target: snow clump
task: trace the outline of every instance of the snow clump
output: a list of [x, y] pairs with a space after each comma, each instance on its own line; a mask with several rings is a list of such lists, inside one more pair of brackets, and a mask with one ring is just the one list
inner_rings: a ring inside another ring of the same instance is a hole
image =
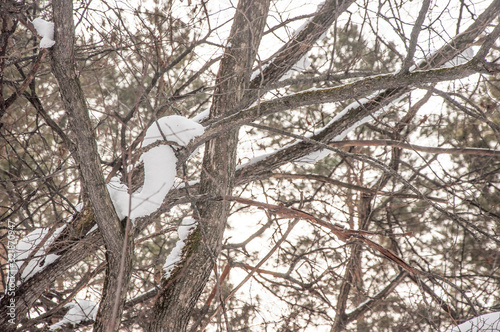
[[[152, 148], [143, 154], [141, 158], [144, 164], [144, 183], [142, 188], [133, 193], [129, 193], [128, 186], [120, 182], [119, 177], [113, 177], [110, 181], [107, 187], [114, 205], [116, 212], [121, 220], [128, 215], [132, 222], [137, 218], [147, 216], [159, 209], [165, 197], [172, 187], [175, 179], [177, 159], [173, 149], [168, 145], [159, 145]], [[146, 132], [146, 135], [143, 141], [143, 148], [163, 140], [176, 143], [181, 146], [185, 146], [193, 139], [203, 134], [205, 127], [194, 121], [181, 116], [174, 115], [161, 118], [152, 124]]]
[[51, 331], [63, 328], [65, 324], [69, 324], [75, 326], [83, 322], [91, 320], [95, 320], [97, 312], [97, 306], [94, 302], [86, 300], [78, 300], [75, 302], [66, 304], [64, 307], [70, 309], [65, 315], [62, 320], [57, 323], [50, 326], [49, 328]]
[[184, 242], [197, 226], [196, 220], [189, 218], [184, 218], [178, 228], [178, 233], [179, 239], [175, 246], [167, 257], [163, 268], [165, 272], [164, 278], [168, 279], [179, 261], [181, 261], [182, 257], [182, 250], [185, 246], [185, 242]]
[[37, 18], [32, 21], [32, 23], [35, 28], [37, 32], [42, 38], [40, 42], [40, 48], [50, 48], [55, 44], [54, 35], [54, 23], [49, 22], [44, 20], [40, 18]]
[[[29, 279], [37, 273], [43, 270], [61, 256], [54, 254], [45, 255], [47, 250], [57, 237], [64, 229], [67, 225], [63, 225], [55, 230], [32, 257], [23, 270], [19, 279], [18, 285], [23, 282]], [[39, 228], [30, 233], [20, 240], [15, 249], [15, 261], [16, 261], [14, 274], [17, 274], [22, 265], [31, 255], [33, 250], [39, 246], [39, 245], [49, 233], [50, 228]]]

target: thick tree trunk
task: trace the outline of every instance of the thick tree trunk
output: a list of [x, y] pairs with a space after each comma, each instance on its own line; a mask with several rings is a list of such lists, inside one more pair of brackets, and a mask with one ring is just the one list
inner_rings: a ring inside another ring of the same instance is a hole
[[[192, 310], [205, 286], [219, 254], [229, 209], [229, 202], [206, 201], [197, 205], [195, 215], [199, 220], [199, 227], [188, 239], [185, 261], [169, 279], [163, 281], [163, 288], [154, 306], [150, 324], [150, 331], [185, 331], [188, 325]], [[220, 65], [211, 111], [211, 118], [227, 115], [239, 106], [248, 87], [253, 63], [260, 43], [269, 7], [269, 0], [241, 0], [238, 4], [229, 39], [230, 44], [227, 48]], [[200, 192], [212, 197], [231, 195], [234, 182], [236, 151], [238, 143], [238, 129], [232, 129], [208, 142], [205, 147]]]
[[133, 237], [125, 235], [126, 231], [116, 214], [104, 180], [92, 125], [90, 119], [85, 97], [76, 74], [74, 54], [74, 30], [72, 1], [62, 0], [54, 0], [52, 4], [55, 27], [55, 37], [56, 43], [53, 48], [52, 57], [52, 70], [58, 82], [61, 95], [76, 145], [76, 158], [78, 162], [83, 186], [89, 199], [105, 244], [107, 265], [105, 284], [94, 328], [95, 331], [114, 331], [118, 329], [125, 299], [128, 282], [130, 277], [133, 252]]

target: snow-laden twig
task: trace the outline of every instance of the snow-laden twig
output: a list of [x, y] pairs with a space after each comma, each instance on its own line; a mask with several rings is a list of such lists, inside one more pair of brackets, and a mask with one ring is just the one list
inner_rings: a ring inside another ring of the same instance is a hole
[[[60, 256], [56, 254], [50, 254], [46, 255], [47, 250], [57, 237], [64, 229], [67, 225], [63, 225], [55, 230], [50, 236], [49, 234], [50, 228], [39, 228], [30, 233], [20, 240], [15, 249], [15, 258], [17, 270], [12, 272], [17, 273], [22, 267], [26, 260], [32, 257], [22, 271], [18, 282], [19, 284], [29, 279], [35, 274], [44, 270], [47, 266], [55, 261]], [[32, 253], [37, 247], [41, 247], [33, 254]], [[45, 239], [47, 236], [50, 238]]]

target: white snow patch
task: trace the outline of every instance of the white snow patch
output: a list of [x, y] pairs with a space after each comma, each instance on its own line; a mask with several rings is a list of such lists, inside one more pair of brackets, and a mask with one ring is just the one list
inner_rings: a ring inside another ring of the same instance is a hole
[[[67, 225], [63, 225], [55, 230], [50, 236], [32, 257], [22, 272], [18, 284], [24, 282], [37, 273], [43, 270], [61, 256], [54, 254], [46, 255], [46, 251], [58, 236], [64, 229]], [[35, 248], [41, 243], [48, 234], [50, 229], [48, 228], [39, 228], [30, 233], [20, 240], [16, 247], [15, 252], [16, 269], [15, 274], [16, 274]]]
[[[306, 70], [310, 67], [311, 63], [308, 57], [307, 53], [293, 65], [291, 69], [284, 74], [279, 80], [280, 81], [286, 80], [286, 79], [290, 78], [293, 72], [302, 72]], [[307, 26], [313, 19], [316, 16], [313, 16], [308, 19], [304, 21], [302, 25], [295, 30], [291, 39], [296, 39], [298, 36]], [[316, 12], [320, 10], [324, 6], [324, 1], [317, 5], [317, 9]], [[322, 35], [319, 40], [323, 39]]]
[[35, 18], [32, 22], [32, 23], [35, 28], [37, 32], [42, 38], [40, 42], [40, 48], [50, 48], [55, 44], [54, 35], [54, 23], [49, 22], [44, 20], [40, 18]]
[[349, 111], [352, 109], [357, 108], [362, 105], [366, 104], [376, 97], [377, 96], [382, 93], [386, 91], [384, 90], [377, 90], [366, 98], [362, 98], [357, 101], [355, 101], [350, 104], [332, 119], [326, 126], [327, 127], [332, 123], [336, 121], [342, 117]]
[[186, 146], [191, 140], [203, 134], [204, 130], [204, 127], [194, 121], [178, 115], [173, 115], [171, 116], [167, 116], [159, 119], [148, 128], [143, 143], [143, 147], [147, 146], [156, 142], [157, 141], [162, 141], [164, 136], [167, 141], [173, 141], [182, 146]]
[[[128, 186], [120, 182], [119, 177], [113, 177], [110, 181], [107, 187], [119, 218], [122, 219], [128, 216], [133, 221], [137, 218], [149, 215], [158, 209], [161, 205], [165, 197], [172, 187], [176, 174], [176, 169], [177, 159], [173, 149], [167, 145], [159, 145], [144, 153], [141, 157], [144, 163], [144, 172], [145, 176], [143, 188], [133, 193], [129, 193]], [[198, 123], [181, 116], [174, 115], [161, 118], [150, 126], [147, 131], [143, 143], [143, 147], [147, 146], [164, 139], [168, 141], [172, 141], [182, 146], [186, 146], [192, 139], [203, 134], [205, 128]]]
[[[310, 19], [306, 19], [296, 30], [295, 28], [293, 35], [291, 39], [296, 39], [296, 38], [306, 27], [312, 20], [312, 18], [308, 18]], [[319, 7], [318, 5], [318, 9], [319, 11]]]
[[[316, 129], [311, 133], [305, 135], [306, 138], [310, 138], [324, 130], [333, 123], [346, 115], [348, 111], [368, 102], [380, 93], [384, 92], [386, 90], [378, 90], [369, 96], [361, 99], [350, 104], [340, 112], [331, 120], [324, 127]], [[308, 164], [311, 163], [315, 163], [327, 157], [332, 151], [327, 149], [320, 149], [297, 159], [293, 162]], [[295, 143], [288, 144], [278, 150], [255, 157], [251, 159], [245, 164], [237, 166], [236, 170], [246, 167], [266, 159], [276, 153], [293, 145], [299, 142], [293, 142]], [[356, 123], [335, 137], [332, 141], [338, 141], [343, 139], [351, 131], [370, 120], [373, 116], [367, 116]], [[312, 88], [305, 91], [312, 91], [323, 90], [322, 88]], [[394, 103], [400, 100], [399, 98], [392, 103]]]
[[196, 220], [189, 218], [184, 218], [178, 228], [178, 233], [179, 239], [175, 246], [167, 257], [163, 268], [165, 272], [164, 278], [167, 279], [170, 277], [171, 273], [177, 264], [182, 258], [182, 250], [185, 245], [185, 241], [191, 233], [197, 226]]
[[[306, 27], [316, 16], [317, 15], [314, 15], [304, 21], [303, 24], [296, 29], [295, 30], [293, 35], [293, 39], [297, 37]], [[324, 5], [326, 1], [322, 1], [317, 4], [316, 11], [315, 11], [316, 13], [320, 11]]]
[[[380, 110], [361, 119], [332, 139], [331, 142], [335, 142], [342, 141], [348, 134], [350, 132], [362, 125], [368, 122], [382, 112], [384, 108], [389, 107], [395, 104], [403, 99], [408, 94], [403, 94], [387, 105]], [[356, 108], [368, 102], [377, 95], [385, 91], [386, 90], [380, 90], [366, 98], [362, 98], [358, 101], [352, 103], [345, 108], [340, 112], [324, 127], [320, 129], [314, 130], [314, 135], [324, 130], [328, 127], [333, 123], [342, 117], [349, 111], [354, 108]], [[326, 149], [320, 149], [300, 158], [295, 161], [301, 163], [315, 163], [323, 159], [329, 155], [333, 151]]]
[[80, 203], [76, 205], [75, 208], [77, 212], [81, 212], [83, 208], [83, 203]]
[[500, 312], [495, 312], [476, 317], [455, 327], [447, 332], [491, 332], [500, 331]]
[[297, 144], [297, 142], [295, 142], [291, 144], [288, 144], [279, 149], [275, 151], [263, 154], [255, 157], [251, 159], [247, 162], [243, 164], [236, 166], [236, 170], [239, 170], [245, 167], [247, 167], [254, 164], [266, 159], [271, 156], [272, 156], [278, 152], [291, 146], [295, 144]]
[[310, 67], [311, 63], [307, 54], [305, 54], [292, 68], [292, 70], [299, 71], [304, 71], [308, 69]]
[[461, 53], [454, 58], [447, 62], [441, 67], [445, 67], [443, 68], [458, 66], [466, 63], [472, 59], [474, 57], [475, 53], [472, 47], [470, 47], [466, 49]]
[[321, 149], [299, 158], [294, 162], [301, 164], [314, 164], [319, 161], [327, 157], [332, 151], [327, 149]]
[[96, 223], [86, 234], [86, 236], [91, 233], [98, 229], [98, 225]]
[[[172, 187], [174, 189], [182, 189], [186, 188], [186, 182], [183, 180], [176, 178]], [[187, 187], [191, 187], [196, 185], [199, 184], [199, 180], [192, 180], [187, 182]]]
[[265, 71], [265, 70], [269, 65], [269, 64], [273, 62], [275, 58], [273, 56], [273, 58], [267, 61], [265, 65], [260, 65], [253, 71], [251, 76], [250, 81], [252, 81], [259, 75]]
[[[367, 97], [361, 98], [357, 101], [353, 102], [350, 104], [337, 114], [324, 127], [316, 129], [312, 133], [304, 135], [306, 138], [310, 138], [320, 133], [347, 114], [351, 110], [369, 102], [378, 95], [384, 92], [386, 90], [378, 90]], [[335, 137], [330, 141], [341, 141], [346, 137], [348, 133], [360, 126], [368, 122], [375, 117], [386, 108], [402, 100], [408, 94], [403, 94], [377, 112], [372, 115], [369, 115], [358, 121]], [[320, 149], [297, 159], [293, 162], [304, 164], [315, 163], [327, 157], [332, 151], [327, 149]], [[243, 165], [236, 166], [236, 170], [238, 170], [264, 160], [278, 152], [291, 146], [298, 143], [294, 142], [283, 147], [273, 152], [267, 153], [253, 158]], [[312, 88], [305, 91], [311, 91], [322, 90], [322, 88]]]
[[199, 114], [192, 118], [193, 121], [199, 123], [200, 123], [209, 117], [210, 113], [210, 110], [208, 109], [204, 111], [203, 111]]
[[70, 308], [69, 310], [62, 319], [62, 320], [57, 323], [50, 326], [49, 329], [52, 330], [56, 330], [65, 326], [63, 325], [69, 324], [75, 326], [83, 322], [91, 320], [95, 320], [97, 312], [97, 306], [94, 302], [86, 300], [78, 300], [75, 302], [66, 304], [65, 307]]
[[295, 72], [302, 72], [306, 70], [310, 67], [311, 63], [307, 54], [306, 54], [294, 64], [291, 69], [282, 76], [279, 80], [280, 81], [286, 80], [286, 79], [290, 78], [294, 71]]
[[[314, 134], [318, 134], [320, 132], [324, 130], [332, 124], [340, 119], [347, 114], [350, 110], [358, 107], [369, 102], [373, 98], [385, 90], [379, 90], [374, 93], [366, 98], [362, 98], [358, 101], [353, 102], [346, 107], [340, 112], [331, 120], [329, 121], [327, 125], [321, 128], [314, 131]], [[301, 163], [315, 163], [323, 159], [329, 155], [333, 151], [326, 149], [320, 149], [296, 160], [296, 162]], [[347, 135], [347, 134], [370, 120], [373, 117], [370, 115], [358, 121], [354, 124], [332, 139], [332, 141], [340, 141], [344, 139]]]
[[[469, 47], [455, 57], [442, 65], [441, 68], [447, 68], [461, 65], [471, 60], [475, 56], [475, 52], [473, 47]], [[432, 59], [436, 55], [436, 51], [429, 52], [424, 58], [420, 58], [419, 65], [412, 65], [409, 69], [410, 73], [419, 67], [423, 63], [427, 63], [427, 59]], [[401, 68], [395, 72], [397, 74], [401, 72]]]
[[358, 121], [350, 127], [345, 130], [334, 138], [333, 137], [332, 141], [340, 141], [344, 139], [347, 135], [350, 132], [362, 125], [370, 121], [378, 112], [377, 112], [372, 116], [371, 114]]

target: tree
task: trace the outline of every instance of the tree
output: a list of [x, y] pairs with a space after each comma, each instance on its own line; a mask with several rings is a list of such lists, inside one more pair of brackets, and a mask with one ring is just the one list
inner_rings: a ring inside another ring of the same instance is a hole
[[498, 259], [499, 112], [493, 91], [500, 71], [498, 51], [500, 0], [478, 4], [399, 1], [367, 2], [348, 0], [327, 0], [318, 4], [289, 1], [248, 0], [214, 4], [208, 1], [124, 3], [73, 1], [22, 2], [1, 2], [2, 33], [0, 38], [1, 122], [2, 278], [5, 295], [1, 300], [0, 325], [4, 331], [78, 328], [98, 331], [135, 330], [159, 331], [236, 330], [255, 331], [444, 330], [473, 317], [499, 309]]

